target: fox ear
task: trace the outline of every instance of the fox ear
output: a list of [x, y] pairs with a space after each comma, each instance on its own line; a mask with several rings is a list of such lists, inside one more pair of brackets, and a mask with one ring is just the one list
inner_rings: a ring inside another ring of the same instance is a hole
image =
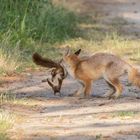
[[78, 55], [79, 55], [81, 51], [81, 49], [80, 49], [73, 54]]
[[70, 51], [70, 48], [68, 44], [66, 47], [66, 51], [65, 56], [69, 55]]

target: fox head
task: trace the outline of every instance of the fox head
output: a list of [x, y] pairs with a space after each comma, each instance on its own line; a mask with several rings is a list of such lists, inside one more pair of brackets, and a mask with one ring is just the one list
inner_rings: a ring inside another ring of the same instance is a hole
[[70, 53], [69, 48], [66, 54], [65, 54], [63, 58], [64, 62], [66, 62], [71, 65], [75, 64], [79, 61], [79, 57], [78, 57], [81, 51], [81, 49], [80, 49], [73, 53]]

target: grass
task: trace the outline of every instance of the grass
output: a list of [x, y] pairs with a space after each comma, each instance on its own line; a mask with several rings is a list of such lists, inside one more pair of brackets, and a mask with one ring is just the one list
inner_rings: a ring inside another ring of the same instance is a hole
[[140, 42], [140, 40], [128, 40], [120, 36], [119, 36], [117, 32], [113, 32], [112, 34], [108, 34], [103, 37], [105, 38], [99, 41], [95, 40], [88, 40], [81, 38], [74, 40], [73, 39], [65, 42], [66, 44], [70, 44], [72, 47], [73, 48], [77, 48], [78, 45], [78, 48], [82, 48], [88, 55], [89, 51], [90, 53], [103, 52], [113, 53], [117, 55], [125, 58], [129, 60], [127, 61], [133, 61], [131, 62], [139, 63], [140, 59], [140, 47], [138, 47]]
[[112, 116], [114, 117], [118, 117], [122, 119], [134, 118], [134, 116], [138, 113], [134, 111], [121, 111], [116, 113]]
[[13, 34], [12, 38], [12, 42], [20, 41], [22, 46], [23, 45], [27, 43], [25, 42], [30, 38], [34, 40], [38, 39], [39, 40], [44, 40], [44, 41], [53, 43], [57, 41], [62, 41], [66, 38], [72, 37], [75, 36], [75, 31], [77, 22], [76, 21], [76, 17], [74, 13], [61, 6], [57, 6], [53, 4], [52, 0], [42, 0], [38, 1], [24, 0], [25, 1], [19, 0], [5, 0], [4, 2], [1, 0], [0, 3], [0, 7], [3, 12], [4, 13], [0, 15], [2, 22], [0, 25], [1, 32], [5, 32], [11, 30]]
[[84, 54], [99, 52], [107, 52], [116, 54], [133, 63], [140, 64], [140, 46], [139, 48], [140, 40], [138, 39], [132, 39], [125, 36], [121, 31], [121, 27], [126, 24], [128, 24], [124, 19], [118, 18], [114, 18], [112, 24], [106, 25], [98, 21], [98, 16], [95, 16], [94, 19], [89, 16], [83, 15], [78, 16], [73, 12], [63, 7], [64, 3], [62, 4], [55, 4], [50, 0], [31, 1], [29, 0], [21, 1], [23, 0], [5, 0], [4, 2], [0, 0], [0, 8], [4, 14], [0, 15], [1, 19], [0, 30], [0, 75], [11, 75], [14, 73], [19, 73], [29, 68], [34, 69], [37, 67], [32, 61], [32, 56], [33, 52], [37, 52], [46, 57], [56, 60], [60, 59], [64, 50], [62, 46], [65, 46], [65, 44], [70, 44], [72, 50], [79, 48], [83, 49]]
[[16, 100], [16, 96], [9, 91], [8, 92], [2, 93], [0, 93], [0, 105], [2, 105], [4, 103], [10, 102], [14, 103]]
[[2, 14], [0, 14], [1, 21], [0, 26], [0, 74], [5, 74], [10, 75], [15, 72], [20, 72], [26, 69], [26, 67], [34, 66], [31, 61], [31, 57], [32, 53], [36, 51], [45, 53], [52, 57], [57, 57], [58, 52], [57, 48], [53, 48], [55, 43], [60, 43], [67, 39], [77, 36], [77, 16], [72, 12], [61, 6], [55, 5], [53, 4], [52, 0], [42, 0], [38, 1], [24, 0], [5, 0], [4, 2], [0, 0], [0, 9]]
[[1, 110], [0, 111], [0, 140], [10, 140], [10, 139], [7, 132], [10, 128], [12, 128], [14, 121], [14, 119], [12, 115], [7, 112], [5, 112]]
[[96, 135], [95, 139], [97, 140], [101, 140], [103, 138], [102, 134], [97, 134], [99, 135]]
[[20, 58], [21, 53], [19, 48], [19, 44], [17, 42], [16, 47], [13, 48], [11, 44], [9, 44], [10, 40], [9, 42], [9, 35], [3, 35], [7, 37], [2, 37], [5, 39], [1, 41], [3, 42], [0, 42], [0, 74], [2, 74], [7, 73], [5, 74], [9, 75], [15, 71], [18, 70], [19, 66], [20, 68], [20, 64], [21, 56]]
[[8, 92], [2, 93], [0, 95], [0, 105], [2, 105], [6, 103], [9, 103], [15, 105], [23, 105], [34, 106], [35, 103], [31, 100], [29, 98], [27, 101], [27, 98], [17, 98], [15, 94], [9, 91]]

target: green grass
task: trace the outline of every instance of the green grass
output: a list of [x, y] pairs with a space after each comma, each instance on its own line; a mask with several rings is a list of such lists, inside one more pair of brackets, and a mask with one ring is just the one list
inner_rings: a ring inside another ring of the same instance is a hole
[[29, 38], [35, 40], [42, 40], [44, 41], [53, 43], [57, 41], [62, 41], [67, 38], [75, 36], [75, 32], [77, 21], [76, 17], [74, 13], [61, 6], [57, 6], [52, 3], [52, 0], [41, 0], [37, 1], [25, 0], [6, 0], [4, 1], [0, 0], [0, 7], [2, 13], [4, 13], [0, 15], [1, 21], [2, 21], [0, 25], [1, 33], [4, 33], [8, 31], [12, 31], [12, 40], [10, 41], [15, 42], [20, 41], [23, 48], [26, 43], [26, 42]]
[[132, 118], [138, 113], [134, 111], [119, 111], [121, 112], [116, 112], [118, 113], [113, 114], [113, 117], [118, 117], [123, 119], [126, 118]]
[[102, 134], [97, 134], [99, 135], [96, 135], [95, 139], [97, 140], [101, 140], [103, 138]]
[[2, 37], [5, 39], [1, 41], [0, 44], [0, 74], [2, 74], [7, 73], [5, 74], [9, 75], [15, 71], [19, 69], [21, 60], [21, 54], [20, 50], [19, 45], [18, 43], [14, 45], [17, 45], [13, 48], [14, 47], [10, 44], [9, 37], [10, 36], [4, 35], [6, 37]]
[[54, 5], [51, 0], [41, 0], [37, 1], [25, 0], [0, 0], [0, 14], [1, 21], [0, 26], [0, 74], [6, 74], [10, 75], [15, 72], [20, 72], [24, 70], [28, 67], [33, 66], [31, 57], [33, 52], [38, 51], [36, 52], [42, 53], [40, 52], [46, 53], [47, 57], [56, 58], [58, 54], [57, 48], [54, 48], [54, 44], [63, 42], [65, 40], [77, 36], [77, 29], [78, 31], [77, 25], [78, 21], [77, 20], [77, 16], [72, 12], [61, 6]]

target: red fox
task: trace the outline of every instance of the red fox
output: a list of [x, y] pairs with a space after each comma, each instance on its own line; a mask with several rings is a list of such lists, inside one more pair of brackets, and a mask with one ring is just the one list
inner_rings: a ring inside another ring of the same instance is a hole
[[78, 90], [77, 94], [84, 93], [84, 95], [88, 97], [90, 95], [91, 91], [91, 83], [100, 78], [103, 77], [108, 84], [110, 86], [109, 87], [113, 90], [108, 93], [104, 94], [104, 97], [114, 98], [118, 98], [121, 95], [123, 88], [119, 80], [119, 77], [125, 73], [127, 72], [129, 81], [133, 83], [135, 85], [139, 87], [140, 87], [140, 74], [137, 69], [134, 68], [129, 64], [120, 58], [112, 54], [106, 53], [97, 53], [91, 56], [84, 59], [79, 57], [79, 55], [81, 51], [81, 49], [80, 49], [74, 53], [69, 53], [69, 51], [64, 55], [63, 59], [65, 67], [69, 73], [72, 77], [79, 81], [79, 82], [82, 86], [82, 89]]
[[47, 81], [49, 85], [50, 85], [54, 92], [54, 95], [56, 95], [56, 93], [60, 93], [60, 97], [61, 96], [61, 92], [60, 92], [63, 80], [64, 80], [67, 75], [67, 74], [64, 69], [63, 66], [62, 67], [60, 63], [57, 63], [47, 58], [44, 58], [37, 53], [34, 53], [32, 57], [34, 62], [38, 65], [49, 68], [53, 68], [51, 71], [51, 79], [48, 78], [47, 80], [42, 80], [46, 82]]

